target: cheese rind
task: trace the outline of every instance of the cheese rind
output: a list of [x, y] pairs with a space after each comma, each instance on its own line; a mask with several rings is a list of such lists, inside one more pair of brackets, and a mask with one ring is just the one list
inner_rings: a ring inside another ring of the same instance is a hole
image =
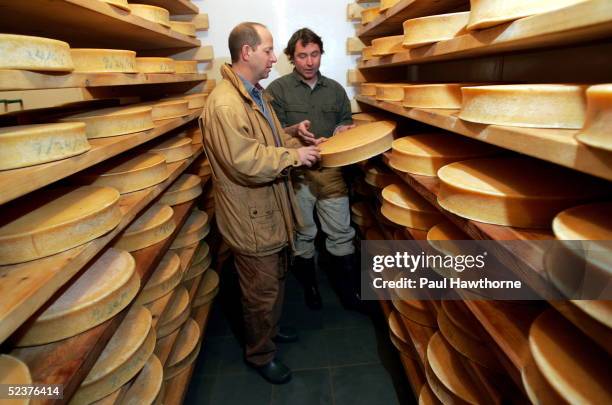
[[128, 50], [104, 49], [92, 49], [84, 48], [74, 49], [70, 50], [72, 59], [74, 64], [74, 72], [85, 73], [137, 73], [136, 64], [136, 52]]
[[216, 294], [218, 290], [219, 286], [219, 277], [216, 271], [212, 270], [208, 270], [203, 276], [195, 296], [193, 305], [194, 307], [202, 305], [210, 301]]
[[200, 335], [200, 329], [197, 323], [190, 317], [185, 323], [180, 330], [171, 352], [165, 364], [165, 368], [168, 369], [179, 365], [197, 348]]
[[394, 346], [401, 352], [407, 355], [412, 358], [416, 357], [413, 349], [412, 348], [412, 341], [409, 336], [403, 325], [399, 324], [402, 322], [401, 315], [395, 311], [391, 311], [388, 318], [388, 323], [391, 340]]
[[175, 73], [175, 63], [174, 59], [170, 58], [162, 57], [136, 57], [136, 68], [138, 72], [143, 73], [165, 73], [169, 74], [171, 73]]
[[165, 9], [160, 7], [143, 4], [138, 4], [130, 3], [129, 7], [132, 14], [147, 20], [153, 22], [160, 24], [170, 29], [170, 15], [169, 11]]
[[465, 33], [465, 28], [469, 20], [470, 12], [455, 13], [436, 15], [406, 20], [403, 24], [404, 35], [403, 44], [404, 48], [413, 48], [426, 45], [445, 40], [451, 39]]
[[186, 159], [193, 155], [192, 140], [189, 138], [182, 136], [175, 136], [158, 143], [149, 149], [148, 151], [163, 155], [167, 163], [171, 163]]
[[173, 211], [171, 207], [162, 203], [156, 203], [139, 216], [124, 232], [120, 238], [115, 244], [116, 248], [132, 251], [138, 250], [153, 245], [162, 241], [169, 237], [175, 231], [175, 224], [173, 216]]
[[381, 12], [391, 8], [397, 4], [401, 0], [381, 0], [380, 3], [380, 8], [379, 8]]
[[139, 104], [139, 106], [152, 107], [152, 117], [154, 121], [164, 120], [183, 117], [190, 114], [188, 107], [189, 101], [180, 99], [182, 100], [161, 100]]
[[159, 320], [157, 327], [158, 340], [170, 334], [180, 327], [189, 317], [190, 299], [187, 291], [184, 287], [180, 286], [175, 289], [175, 290]]
[[365, 169], [365, 182], [370, 185], [379, 189], [382, 189], [391, 184], [401, 181], [398, 176], [394, 173], [388, 170], [379, 167], [375, 165], [367, 165]]
[[373, 7], [369, 8], [366, 8], [362, 10], [361, 15], [361, 25], [365, 25], [371, 22], [377, 18], [380, 14], [380, 7]]
[[534, 84], [524, 85], [502, 85], [467, 87], [462, 87], [462, 107], [458, 116], [463, 120], [477, 123], [523, 127], [579, 129], [583, 127], [586, 116], [586, 97], [584, 85]]
[[190, 22], [174, 21], [170, 21], [169, 23], [172, 30], [188, 36], [194, 37], [195, 39], [196, 35], [196, 25]]
[[[20, 384], [28, 385], [32, 384], [32, 378], [28, 366], [18, 358], [4, 354], [0, 354], [0, 384], [13, 385], [22, 385]], [[14, 399], [9, 402], [12, 404], [25, 405], [29, 403], [29, 399], [20, 400]]]
[[397, 102], [401, 102], [404, 98], [404, 89], [412, 84], [400, 83], [380, 83], [376, 85], [376, 100], [383, 101]]
[[174, 63], [175, 71], [175, 73], [180, 74], [197, 74], [198, 72], [198, 62], [197, 60], [193, 60], [183, 61], [176, 60]]
[[394, 54], [404, 50], [402, 43], [404, 39], [404, 35], [398, 35], [394, 36], [390, 36], [377, 38], [372, 41], [372, 56], [385, 56]]
[[383, 201], [381, 212], [386, 218], [397, 224], [415, 229], [428, 230], [442, 220], [442, 214], [408, 185], [392, 184], [383, 189], [382, 193]]
[[586, 90], [587, 104], [586, 120], [583, 127], [575, 137], [578, 141], [591, 147], [601, 149], [612, 152], [612, 84], [604, 84], [600, 85], [591, 86]]
[[84, 123], [55, 123], [48, 124], [24, 125], [0, 128], [0, 170], [5, 170], [26, 167], [64, 159], [84, 153], [91, 149], [87, 137]]
[[119, 208], [119, 194], [116, 190], [106, 187], [83, 186], [73, 190], [65, 189], [58, 189], [50, 193], [45, 201], [31, 201], [31, 207], [15, 207], [19, 212], [5, 211], [6, 218], [16, 218], [0, 227], [0, 265], [20, 263], [53, 255], [87, 243], [105, 234], [115, 228], [121, 220], [122, 214]]
[[183, 174], [167, 189], [158, 202], [173, 206], [195, 199], [202, 193], [201, 178], [195, 175]]
[[60, 119], [61, 122], [82, 122], [86, 124], [86, 132], [89, 139], [110, 137], [145, 131], [155, 127], [152, 114], [152, 108], [144, 106], [141, 107], [129, 106], [123, 107], [116, 107], [97, 110], [71, 115]]
[[167, 251], [148, 281], [136, 299], [134, 304], [147, 304], [160, 298], [172, 291], [180, 282], [183, 276], [180, 259], [176, 253], [171, 251]]
[[[437, 328], [437, 322], [435, 317], [430, 310], [422, 301], [409, 299], [407, 297], [397, 299], [393, 299], [392, 303], [395, 308], [402, 316], [408, 320], [423, 326], [431, 328]], [[404, 293], [396, 289], [394, 292], [397, 295], [401, 295]]]
[[102, 0], [102, 1], [122, 9], [126, 11], [130, 11], [130, 8], [127, 0]]
[[404, 94], [402, 104], [405, 107], [453, 109], [459, 109], [462, 105], [462, 98], [461, 89], [466, 84], [452, 83], [444, 84], [415, 84], [408, 87], [404, 87]]
[[143, 368], [125, 394], [121, 402], [121, 405], [133, 405], [154, 404], [157, 397], [161, 390], [163, 382], [163, 367], [160, 361], [156, 355], [152, 354]]
[[376, 56], [373, 55], [373, 47], [371, 46], [367, 46], [363, 47], [361, 52], [362, 54], [362, 59], [363, 61], [367, 61], [372, 59]]
[[442, 403], [435, 395], [428, 383], [422, 385], [419, 395], [418, 401], [419, 405], [441, 405]]
[[8, 34], [0, 34], [0, 64], [0, 69], [14, 69], [44, 71], [71, 72], [75, 68], [71, 57], [69, 44], [65, 42], [46, 38], [31, 36]]
[[[366, 124], [372, 122], [380, 121], [384, 120], [384, 116], [382, 114], [370, 113], [359, 113], [357, 114], [353, 114], [352, 116], [353, 124], [357, 125], [361, 125]], [[374, 95], [375, 93], [375, 86], [374, 88]]]
[[210, 228], [209, 219], [207, 214], [197, 209], [193, 209], [193, 210], [171, 245], [170, 249], [177, 249], [192, 245], [198, 242], [208, 235]]

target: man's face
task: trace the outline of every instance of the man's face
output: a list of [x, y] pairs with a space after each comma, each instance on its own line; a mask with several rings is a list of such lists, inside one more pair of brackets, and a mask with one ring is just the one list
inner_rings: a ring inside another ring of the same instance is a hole
[[274, 63], [276, 63], [277, 59], [273, 49], [273, 39], [271, 34], [267, 29], [260, 27], [255, 27], [261, 39], [261, 42], [255, 49], [251, 49], [249, 61], [249, 65], [257, 82], [268, 77]]
[[319, 45], [314, 43], [309, 43], [305, 46], [301, 40], [296, 43], [293, 61], [297, 72], [306, 80], [312, 80], [318, 73], [321, 61], [321, 51]]

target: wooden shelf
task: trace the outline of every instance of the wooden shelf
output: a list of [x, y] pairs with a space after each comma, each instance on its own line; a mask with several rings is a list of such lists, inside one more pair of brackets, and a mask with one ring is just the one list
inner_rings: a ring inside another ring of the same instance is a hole
[[170, 174], [169, 178], [162, 183], [144, 190], [122, 195], [119, 203], [123, 216], [119, 225], [112, 231], [88, 243], [58, 254], [45, 258], [21, 264], [6, 266], [0, 266], [0, 294], [3, 298], [0, 302], [0, 343], [7, 339], [10, 335], [41, 307], [111, 241], [119, 234], [136, 218], [138, 214], [162, 193], [192, 162], [203, 150], [199, 148], [190, 159], [168, 164]]
[[612, 33], [612, 3], [608, 0], [590, 0], [567, 8], [520, 19], [516, 21], [466, 34], [449, 40], [438, 42], [434, 44], [403, 51], [396, 54], [364, 61], [357, 66], [361, 69], [405, 65], [494, 54], [498, 53], [575, 44], [610, 37]]
[[[120, 324], [128, 310], [127, 308], [118, 315], [96, 327], [71, 338], [45, 345], [16, 349], [11, 354], [21, 359], [28, 365], [34, 382], [38, 384], [62, 384], [64, 388], [64, 400], [70, 398], [78, 388], [93, 366], [104, 348]], [[178, 233], [181, 226], [186, 220], [195, 202], [188, 202], [174, 207], [174, 217], [177, 227], [173, 235], [165, 240], [147, 248], [132, 252], [136, 262], [136, 269], [141, 277], [141, 289], [143, 288], [175, 237]], [[38, 402], [42, 404], [52, 404], [52, 400]], [[176, 169], [179, 173], [183, 170]]]
[[170, 13], [172, 15], [176, 14], [180, 15], [185, 14], [199, 14], [199, 8], [189, 0], [138, 0], [137, 2], [140, 4], [147, 4], [156, 6], [161, 7], [167, 9]]
[[92, 147], [89, 151], [83, 154], [62, 160], [24, 168], [0, 171], [0, 204], [5, 203], [96, 164], [162, 135], [191, 121], [198, 118], [203, 111], [199, 109], [186, 117], [165, 120], [156, 122], [156, 127], [150, 130], [121, 136], [93, 139], [88, 140]]
[[4, 33], [11, 33], [47, 37], [66, 41], [73, 47], [95, 47], [117, 49], [118, 44], [123, 49], [136, 50], [167, 48], [190, 48], [200, 46], [200, 41], [129, 13], [118, 8], [97, 0], [29, 0], [27, 1], [3, 1], [0, 16], [0, 24]]
[[440, 1], [418, 0], [400, 0], [396, 5], [384, 11], [374, 20], [358, 29], [356, 34], [365, 42], [370, 43], [371, 40], [377, 37], [399, 34], [403, 34], [403, 22], [409, 19], [461, 10], [468, 10], [469, 6], [469, 2], [465, 0], [444, 0]]
[[608, 180], [612, 180], [612, 152], [594, 149], [578, 142], [574, 136], [579, 130], [525, 128], [479, 124], [463, 121], [456, 116], [459, 110], [405, 108], [398, 102], [388, 102], [378, 101], [371, 97], [357, 96], [358, 101], [384, 110], [484, 142], [567, 167]]

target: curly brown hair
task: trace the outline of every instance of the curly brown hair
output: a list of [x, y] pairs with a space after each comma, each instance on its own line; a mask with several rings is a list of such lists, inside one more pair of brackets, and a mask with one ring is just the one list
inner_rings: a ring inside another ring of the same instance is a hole
[[288, 58], [291, 63], [295, 62], [294, 61], [294, 56], [296, 45], [300, 40], [304, 46], [308, 45], [309, 43], [313, 43], [319, 45], [320, 51], [322, 55], [324, 53], [323, 44], [321, 37], [314, 32], [308, 28], [301, 28], [292, 35], [288, 42], [287, 46], [284, 50], [285, 56], [286, 54]]

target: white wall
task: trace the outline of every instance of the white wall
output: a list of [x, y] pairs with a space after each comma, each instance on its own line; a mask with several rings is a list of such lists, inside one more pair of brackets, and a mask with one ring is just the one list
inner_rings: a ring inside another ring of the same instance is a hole
[[299, 28], [308, 27], [322, 37], [325, 53], [322, 60], [321, 69], [322, 74], [334, 79], [346, 88], [349, 98], [353, 98], [353, 89], [347, 86], [346, 79], [347, 69], [354, 68], [356, 56], [346, 55], [346, 39], [355, 35], [355, 29], [352, 23], [346, 20], [348, 0], [193, 0], [202, 13], [208, 13], [210, 29], [206, 32], [199, 32], [198, 37], [204, 45], [214, 45], [215, 62], [205, 67], [210, 78], [220, 79], [219, 70], [221, 64], [230, 61], [227, 41], [229, 33], [234, 26], [243, 21], [258, 22], [267, 25], [273, 35], [275, 49], [278, 59], [268, 79], [261, 82], [264, 87], [274, 79], [292, 71], [292, 66], [288, 61], [283, 52], [289, 38]]

